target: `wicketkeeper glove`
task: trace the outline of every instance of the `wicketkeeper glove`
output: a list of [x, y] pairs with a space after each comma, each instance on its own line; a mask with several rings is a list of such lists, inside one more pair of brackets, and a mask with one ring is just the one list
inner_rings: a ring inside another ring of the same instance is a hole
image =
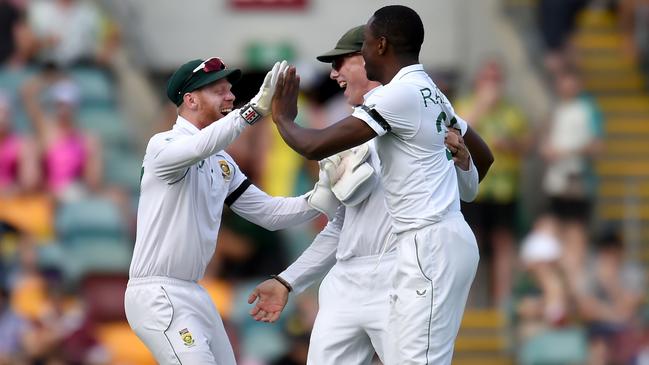
[[374, 188], [378, 179], [373, 167], [367, 161], [370, 155], [369, 145], [366, 143], [361, 145], [324, 159], [320, 164], [327, 174], [331, 185], [331, 190], [335, 197], [346, 206], [354, 206], [360, 203], [367, 198]]
[[277, 83], [280, 74], [283, 74], [288, 68], [288, 62], [284, 60], [281, 62], [276, 62], [272, 69], [267, 73], [258, 93], [245, 105], [240, 110], [240, 114], [248, 124], [253, 124], [271, 112], [271, 102]]
[[328, 216], [329, 221], [333, 219], [340, 202], [336, 197], [331, 190], [331, 185], [328, 177], [326, 173], [322, 168], [322, 164], [319, 174], [319, 179], [316, 183], [308, 198], [308, 204], [313, 208]]

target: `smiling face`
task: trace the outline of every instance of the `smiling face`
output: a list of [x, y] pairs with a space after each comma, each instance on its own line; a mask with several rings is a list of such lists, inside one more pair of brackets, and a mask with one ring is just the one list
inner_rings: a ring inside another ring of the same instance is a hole
[[196, 121], [201, 125], [196, 125], [200, 129], [204, 128], [223, 117], [232, 111], [235, 97], [231, 90], [232, 85], [228, 80], [224, 78], [199, 89], [193, 91], [184, 95], [185, 99], [183, 104], [196, 115]]
[[340, 56], [333, 60], [332, 65], [332, 69], [330, 73], [330, 78], [338, 83], [339, 86], [344, 89], [344, 95], [347, 102], [351, 105], [359, 105], [363, 103], [363, 96], [377, 85], [367, 79], [365, 70], [363, 57], [358, 53], [351, 54]]

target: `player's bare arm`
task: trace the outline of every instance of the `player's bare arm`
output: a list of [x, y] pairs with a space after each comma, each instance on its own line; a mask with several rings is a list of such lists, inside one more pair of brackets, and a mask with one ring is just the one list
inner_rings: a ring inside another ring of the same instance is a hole
[[468, 149], [475, 165], [478, 171], [479, 179], [481, 181], [483, 180], [494, 161], [493, 155], [490, 149], [483, 139], [468, 125], [466, 132], [463, 137], [464, 142]]
[[314, 129], [304, 128], [294, 123], [297, 112], [297, 100], [299, 89], [299, 78], [296, 74], [295, 67], [290, 66], [285, 76], [280, 75], [276, 91], [272, 101], [272, 110], [273, 120], [276, 124], [281, 136], [288, 145], [298, 153], [311, 160], [319, 160], [337, 153], [359, 145], [375, 137], [376, 133], [364, 122], [357, 118], [350, 116], [324, 129]]

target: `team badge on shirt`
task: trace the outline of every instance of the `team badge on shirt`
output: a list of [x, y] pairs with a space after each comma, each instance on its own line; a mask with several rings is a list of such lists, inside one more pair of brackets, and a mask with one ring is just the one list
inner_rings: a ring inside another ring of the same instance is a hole
[[231, 178], [232, 172], [229, 165], [226, 160], [219, 160], [219, 165], [221, 169], [224, 180], [228, 180]]
[[183, 329], [184, 330], [179, 331], [179, 333], [183, 342], [186, 347], [193, 347], [195, 344], [195, 340], [194, 340], [192, 335], [187, 328]]

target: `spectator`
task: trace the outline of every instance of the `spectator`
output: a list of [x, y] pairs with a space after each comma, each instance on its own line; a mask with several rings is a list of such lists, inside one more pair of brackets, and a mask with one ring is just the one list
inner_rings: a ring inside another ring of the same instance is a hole
[[649, 0], [619, 0], [620, 24], [623, 30], [625, 50], [633, 59], [638, 60], [645, 74], [649, 75]]
[[93, 2], [78, 0], [52, 0], [50, 1], [34, 1], [30, 4], [29, 11], [30, 24], [35, 33], [38, 40], [40, 52], [40, 60], [44, 62], [53, 62], [59, 66], [69, 66], [82, 64], [103, 65], [109, 62], [117, 44], [118, 37], [116, 28], [107, 23]]
[[542, 0], [538, 2], [538, 18], [541, 35], [546, 48], [546, 52], [544, 62], [546, 69], [553, 75], [571, 63], [572, 55], [573, 51], [570, 39], [574, 30], [578, 13], [591, 1], [589, 0]]
[[17, 315], [10, 307], [10, 293], [3, 282], [0, 286], [0, 335], [2, 339], [0, 342], [0, 365], [12, 365], [18, 363], [21, 359], [24, 338], [27, 328], [27, 322]]
[[492, 150], [495, 160], [489, 173], [481, 183], [478, 196], [473, 204], [463, 204], [462, 212], [474, 231], [483, 251], [488, 248], [487, 255], [492, 254], [492, 279], [493, 297], [497, 303], [502, 304], [510, 294], [515, 256], [515, 241], [516, 213], [519, 196], [519, 176], [521, 172], [521, 157], [527, 149], [529, 143], [527, 122], [521, 111], [506, 99], [505, 95], [503, 71], [500, 63], [495, 60], [487, 60], [479, 69], [475, 80], [473, 93], [460, 100], [457, 104], [456, 110], [486, 142]]
[[624, 260], [624, 247], [622, 238], [616, 230], [609, 230], [603, 234], [598, 241], [595, 255], [589, 265], [585, 279], [577, 292], [577, 302], [579, 311], [586, 324], [589, 336], [590, 352], [590, 365], [617, 363], [630, 363], [634, 349], [629, 349], [629, 336], [633, 331], [643, 300], [645, 284], [642, 269]]
[[557, 224], [551, 216], [543, 216], [535, 222], [533, 229], [523, 241], [521, 249], [521, 258], [525, 269], [532, 277], [536, 285], [541, 290], [541, 299], [535, 307], [539, 308], [537, 316], [547, 324], [556, 326], [563, 324], [567, 316], [567, 295], [559, 262], [561, 255], [561, 246], [557, 234]]
[[0, 195], [12, 195], [21, 192], [30, 191], [36, 188], [39, 178], [37, 163], [37, 158], [34, 141], [29, 138], [23, 137], [12, 132], [11, 106], [7, 95], [0, 91]]
[[552, 115], [541, 144], [541, 154], [547, 164], [543, 185], [544, 192], [549, 197], [551, 213], [556, 217], [559, 223], [559, 236], [563, 246], [562, 264], [568, 279], [575, 280], [583, 273], [583, 263], [587, 247], [587, 228], [594, 196], [594, 175], [592, 169], [592, 160], [600, 150], [601, 116], [593, 100], [583, 93], [578, 75], [570, 69], [559, 72], [555, 81], [556, 92], [560, 100]]
[[24, 10], [13, 2], [9, 0], [0, 0], [0, 66], [17, 67], [24, 65], [30, 58], [34, 44], [34, 37], [28, 25]]
[[[76, 112], [80, 99], [79, 91], [76, 85], [68, 79], [54, 71], [47, 71], [29, 80], [23, 88], [23, 99], [26, 109], [34, 128], [43, 153], [43, 163], [45, 171], [45, 181], [47, 189], [57, 197], [63, 199], [73, 198], [88, 190], [96, 193], [101, 188], [102, 180], [102, 161], [99, 141], [95, 138], [86, 134], [77, 127]], [[39, 96], [46, 87], [51, 99], [53, 109], [51, 113], [45, 111], [40, 103]]]

